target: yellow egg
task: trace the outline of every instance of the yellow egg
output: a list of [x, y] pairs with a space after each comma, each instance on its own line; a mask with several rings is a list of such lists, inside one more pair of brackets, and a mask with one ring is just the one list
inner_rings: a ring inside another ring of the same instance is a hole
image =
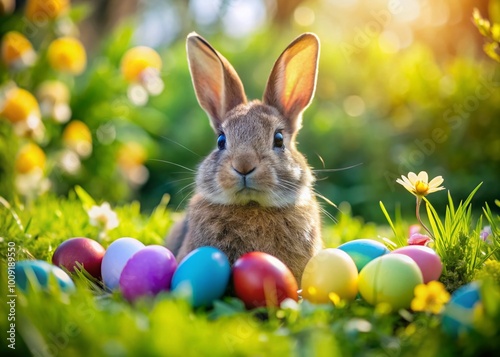
[[345, 252], [339, 249], [333, 248], [329, 248], [321, 251], [308, 262], [304, 270], [302, 277], [302, 294], [303, 298], [313, 303], [327, 303], [334, 300], [333, 297], [337, 297], [344, 300], [354, 300], [358, 291], [358, 271], [354, 262], [350, 256]]

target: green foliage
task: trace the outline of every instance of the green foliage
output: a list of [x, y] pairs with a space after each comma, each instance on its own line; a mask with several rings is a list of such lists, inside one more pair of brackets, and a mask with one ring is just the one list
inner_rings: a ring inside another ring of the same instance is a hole
[[480, 218], [474, 228], [472, 220], [472, 215], [471, 200], [482, 184], [475, 188], [464, 202], [460, 202], [456, 209], [450, 193], [448, 191], [448, 198], [449, 202], [447, 207], [444, 221], [441, 220], [437, 212], [428, 200], [424, 198], [426, 204], [427, 214], [434, 238], [434, 247], [436, 251], [442, 259], [444, 267], [441, 279], [449, 291], [453, 291], [472, 280], [475, 274], [475, 270], [482, 266], [488, 257], [492, 253], [488, 245], [480, 239], [479, 235], [482, 227], [482, 221]]
[[[494, 351], [498, 348], [500, 301], [500, 286], [495, 284], [500, 270], [493, 254], [476, 275], [484, 282], [482, 286], [483, 306], [476, 318], [476, 330], [457, 341], [442, 332], [439, 315], [406, 311], [392, 312], [382, 305], [372, 307], [362, 300], [322, 305], [313, 305], [306, 301], [288, 304], [279, 309], [260, 309], [246, 311], [241, 301], [229, 296], [215, 303], [214, 308], [193, 310], [184, 302], [166, 293], [130, 304], [117, 292], [111, 294], [104, 292], [80, 273], [73, 277], [77, 286], [77, 292], [69, 295], [61, 292], [55, 282], [51, 283], [49, 292], [31, 291], [27, 294], [19, 292], [16, 302], [17, 354], [22, 355], [86, 356], [93, 355], [127, 355], [134, 356], [195, 355], [224, 356], [285, 355], [374, 356], [391, 354], [403, 356], [418, 355], [433, 356], [454, 355], [471, 356]], [[0, 200], [0, 230], [1, 244], [0, 271], [1, 281], [6, 281], [6, 255], [8, 242], [15, 242], [17, 249], [17, 260], [34, 258], [48, 260], [56, 246], [71, 236], [100, 237], [98, 228], [90, 225], [87, 210], [97, 203], [83, 188], [78, 188], [67, 199], [48, 195], [26, 205]], [[436, 248], [441, 244], [442, 251], [449, 244], [457, 255], [443, 255], [443, 261], [450, 280], [448, 288], [470, 280], [466, 269], [463, 277], [450, 279], [452, 269], [461, 272], [460, 267], [449, 265], [471, 257], [472, 238], [464, 241], [460, 237], [476, 237], [476, 228], [470, 225], [470, 200], [466, 200], [455, 208], [449, 208], [447, 218], [430, 225], [436, 227]], [[141, 214], [138, 202], [115, 207], [120, 223], [118, 227], [109, 231], [102, 241], [105, 246], [118, 237], [132, 236], [148, 244], [161, 244], [171, 222], [172, 214], [166, 207], [166, 199], [149, 215]], [[388, 229], [351, 217], [348, 204], [339, 206], [338, 223], [326, 225], [324, 231], [328, 246], [334, 246], [349, 240], [364, 237], [372, 238], [388, 236]], [[398, 216], [391, 224], [395, 227], [404, 227]], [[0, 329], [7, 329], [7, 319], [0, 319]], [[7, 296], [7, 284], [1, 284], [0, 293]], [[428, 208], [431, 220], [436, 218], [433, 208]], [[460, 232], [461, 236], [452, 239], [449, 232]], [[471, 247], [460, 250], [455, 246], [460, 243]], [[457, 219], [462, 219], [466, 223], [455, 225]], [[0, 311], [7, 309], [4, 303]], [[474, 267], [481, 268], [477, 262]]]
[[[423, 197], [431, 230], [432, 241], [431, 246], [441, 258], [443, 265], [443, 271], [439, 281], [444, 283], [448, 291], [452, 292], [473, 280], [478, 269], [486, 269], [484, 265], [488, 258], [496, 255], [497, 261], [499, 242], [498, 227], [499, 217], [494, 217], [488, 205], [483, 209], [486, 217], [492, 228], [491, 234], [485, 239], [480, 238], [483, 227], [483, 217], [479, 218], [474, 225], [471, 201], [482, 184], [479, 184], [469, 195], [465, 201], [460, 201], [457, 208], [448, 190], [448, 204], [446, 208], [444, 221], [426, 197]], [[393, 248], [407, 245], [407, 230], [403, 229], [400, 213], [396, 216], [396, 221], [392, 220], [383, 203], [380, 201], [380, 207], [390, 226], [394, 235], [393, 241]], [[487, 272], [492, 272], [490, 268]]]
[[67, 199], [49, 195], [28, 205], [19, 204], [13, 207], [0, 196], [0, 218], [3, 223], [0, 227], [0, 237], [5, 237], [0, 242], [0, 255], [4, 260], [7, 249], [7, 241], [14, 241], [18, 249], [18, 260], [35, 258], [49, 261], [56, 247], [65, 240], [74, 237], [86, 237], [100, 241], [106, 247], [117, 238], [130, 236], [141, 240], [146, 244], [163, 244], [165, 236], [172, 222], [171, 213], [167, 210], [168, 196], [163, 200], [149, 216], [141, 214], [140, 203], [134, 202], [118, 207], [116, 211], [120, 223], [118, 227], [108, 232], [105, 237], [100, 236], [99, 228], [91, 225], [87, 211], [90, 207], [85, 207], [85, 203], [72, 192]]
[[475, 279], [478, 280], [492, 280], [492, 281], [500, 286], [500, 262], [497, 260], [489, 260], [484, 263], [484, 264], [477, 272], [476, 270]]

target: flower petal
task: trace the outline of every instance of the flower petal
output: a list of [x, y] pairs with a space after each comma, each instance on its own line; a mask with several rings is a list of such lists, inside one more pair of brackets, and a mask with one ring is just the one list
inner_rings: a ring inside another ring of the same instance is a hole
[[444, 181], [445, 180], [441, 177], [443, 176], [438, 176], [434, 178], [429, 182], [429, 187], [432, 188], [436, 188], [441, 185]]
[[428, 183], [428, 175], [426, 171], [420, 171], [418, 175], [418, 179], [423, 182]]
[[412, 185], [415, 185], [416, 181], [419, 179], [417, 175], [413, 172], [410, 172], [408, 175], [408, 179]]
[[414, 233], [416, 234], [411, 235], [407, 241], [407, 244], [410, 245], [424, 245], [432, 239], [426, 235], [419, 233]]

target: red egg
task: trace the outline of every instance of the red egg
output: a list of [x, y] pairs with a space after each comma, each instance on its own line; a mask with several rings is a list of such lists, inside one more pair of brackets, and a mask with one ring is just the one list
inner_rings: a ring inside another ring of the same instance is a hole
[[290, 298], [296, 301], [298, 300], [298, 286], [296, 280], [291, 272], [286, 265], [274, 256], [260, 252], [251, 252], [240, 257], [235, 263], [233, 267], [233, 278], [235, 293], [245, 304], [247, 308], [278, 306], [285, 299]]
[[420, 269], [422, 273], [424, 283], [434, 280], [438, 280], [442, 272], [443, 266], [440, 258], [438, 254], [432, 249], [428, 247], [416, 245], [412, 245], [399, 248], [391, 252], [391, 254], [402, 254], [410, 257], [416, 262]]
[[79, 237], [69, 239], [60, 244], [55, 251], [52, 258], [52, 263], [73, 273], [78, 267], [77, 263], [81, 265], [90, 275], [97, 279], [101, 279], [101, 264], [105, 251], [104, 247], [96, 241], [88, 238]]

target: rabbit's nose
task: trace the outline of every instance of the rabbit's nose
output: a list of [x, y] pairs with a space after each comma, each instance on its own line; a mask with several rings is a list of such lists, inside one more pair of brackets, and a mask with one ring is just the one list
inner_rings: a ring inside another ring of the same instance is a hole
[[232, 166], [233, 170], [241, 176], [245, 176], [250, 174], [254, 171], [256, 170], [257, 164], [253, 157], [250, 157], [247, 155], [243, 156], [241, 156], [235, 157], [232, 161]]
[[237, 168], [233, 166], [234, 167], [232, 167], [235, 172], [242, 176], [246, 176], [250, 174], [255, 171], [256, 167], [250, 168], [249, 169], [245, 168]]
[[258, 158], [250, 149], [249, 151], [236, 153], [232, 158], [231, 162], [232, 168], [236, 173], [243, 177], [248, 176], [257, 169], [258, 163]]

